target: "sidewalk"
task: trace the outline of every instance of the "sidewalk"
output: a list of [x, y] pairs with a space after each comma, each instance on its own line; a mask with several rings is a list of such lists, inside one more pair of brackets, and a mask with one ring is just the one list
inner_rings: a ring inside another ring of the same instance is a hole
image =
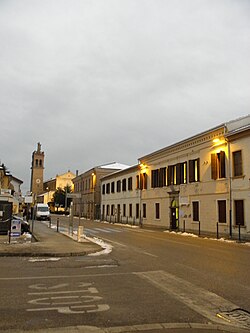
[[66, 235], [48, 227], [47, 223], [36, 221], [35, 220], [33, 228], [33, 232], [34, 238], [32, 242], [16, 243], [8, 243], [8, 236], [0, 236], [0, 257], [7, 256], [23, 256], [38, 257], [36, 256], [57, 257], [80, 256], [100, 251], [103, 249], [99, 245], [86, 240], [82, 242], [78, 242], [74, 240]]

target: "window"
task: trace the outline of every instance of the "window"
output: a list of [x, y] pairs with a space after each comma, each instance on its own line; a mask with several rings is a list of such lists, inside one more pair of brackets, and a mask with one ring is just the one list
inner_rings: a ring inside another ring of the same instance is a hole
[[105, 205], [102, 206], [102, 211], [103, 217], [104, 219], [105, 211]]
[[233, 152], [233, 175], [234, 177], [241, 176], [243, 175], [242, 164], [242, 152], [240, 151], [235, 151], [237, 152]]
[[156, 170], [152, 170], [151, 173], [151, 187], [154, 188], [159, 187], [159, 171], [157, 168]]
[[109, 207], [111, 206], [107, 205], [107, 215], [110, 215], [109, 209], [111, 208]]
[[132, 204], [129, 204], [129, 217], [132, 217]]
[[146, 218], [146, 205], [147, 204], [143, 203], [143, 218]]
[[142, 173], [141, 175], [140, 173], [140, 187], [143, 191], [143, 189], [147, 189], [147, 175], [146, 173]]
[[153, 188], [166, 186], [166, 167], [158, 169], [155, 170], [152, 170], [151, 175], [151, 187]]
[[115, 205], [113, 203], [111, 206], [111, 214], [113, 217], [115, 210]]
[[173, 185], [186, 184], [187, 182], [187, 162], [182, 162], [184, 163], [179, 163], [175, 165], [172, 165], [168, 166], [167, 175], [167, 182], [168, 186]]
[[110, 192], [110, 183], [107, 183], [106, 186], [106, 193], [109, 194]]
[[226, 223], [226, 200], [218, 200], [218, 222], [222, 223]]
[[104, 196], [105, 192], [105, 184], [103, 184], [102, 187], [102, 193]]
[[160, 204], [159, 203], [155, 203], [155, 217], [156, 219], [160, 219]]
[[215, 154], [211, 154], [211, 178], [215, 180], [219, 178], [224, 178], [226, 177], [225, 160], [225, 153], [224, 151], [220, 151], [220, 152]]
[[126, 217], [126, 204], [123, 204], [123, 217]]
[[122, 181], [118, 180], [116, 186], [117, 184], [117, 192], [121, 192], [121, 182]]
[[42, 167], [42, 160], [40, 158], [39, 162], [39, 166]]
[[193, 203], [192, 201], [192, 207], [193, 217], [193, 221], [199, 221], [199, 203], [198, 201], [194, 201]]
[[35, 162], [36, 162], [36, 166], [38, 166], [38, 159], [36, 159]]
[[111, 184], [111, 193], [114, 193], [115, 191], [115, 184], [113, 181]]
[[136, 189], [140, 189], [140, 177], [138, 174], [136, 177]]
[[137, 202], [136, 207], [136, 217], [138, 220], [139, 216], [139, 205]]
[[180, 184], [186, 184], [187, 182], [187, 162], [182, 162], [184, 163], [180, 163]]
[[244, 226], [245, 222], [244, 224], [244, 201], [242, 200], [236, 200], [234, 201], [235, 207], [235, 224], [238, 225]]
[[166, 167], [162, 168], [160, 168], [159, 171], [159, 187], [167, 186], [166, 185]]
[[128, 180], [128, 190], [132, 190], [132, 177], [129, 177]]
[[126, 179], [123, 179], [122, 182], [122, 191], [126, 191]]
[[141, 173], [141, 174], [136, 176], [136, 189], [142, 189], [140, 190], [147, 189], [147, 174], [145, 173]]
[[200, 179], [200, 162], [199, 157], [198, 159], [190, 160], [189, 161], [189, 182], [198, 182]]
[[176, 184], [176, 180], [175, 178], [176, 172], [175, 168], [176, 170], [176, 166], [172, 165], [169, 165], [167, 171], [167, 184], [168, 186]]

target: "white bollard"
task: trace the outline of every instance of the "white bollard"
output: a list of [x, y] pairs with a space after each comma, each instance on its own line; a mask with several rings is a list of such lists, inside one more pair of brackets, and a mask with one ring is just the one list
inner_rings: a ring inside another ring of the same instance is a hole
[[78, 230], [77, 237], [78, 242], [80, 242], [82, 234], [83, 234], [83, 226], [78, 226]]

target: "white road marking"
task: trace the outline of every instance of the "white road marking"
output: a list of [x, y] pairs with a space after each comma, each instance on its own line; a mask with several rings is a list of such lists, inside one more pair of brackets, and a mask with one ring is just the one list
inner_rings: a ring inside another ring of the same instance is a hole
[[118, 276], [129, 275], [134, 274], [130, 272], [124, 273], [108, 273], [90, 274], [72, 275], [65, 275], [47, 276], [37, 276], [19, 277], [12, 277], [0, 278], [0, 281], [9, 281], [28, 280], [35, 280], [59, 279], [66, 279], [83, 278], [94, 277], [113, 276]]
[[[75, 283], [70, 282], [70, 283], [59, 284], [52, 286], [48, 286], [45, 284], [30, 285], [29, 288], [30, 289], [40, 290], [40, 292], [32, 292], [28, 293], [28, 296], [38, 296], [38, 298], [33, 298], [28, 301], [30, 308], [25, 310], [29, 312], [48, 311], [56, 311], [63, 314], [80, 314], [97, 312], [109, 310], [109, 305], [105, 304], [97, 304], [102, 302], [102, 297], [96, 294], [99, 294], [98, 290], [94, 287], [92, 287], [93, 283], [87, 283], [83, 282]], [[73, 287], [73, 290], [67, 290], [68, 287]], [[62, 289], [59, 291], [53, 291], [56, 289]]]
[[172, 296], [192, 309], [210, 320], [218, 323], [222, 323], [222, 320], [216, 315], [220, 312], [225, 311], [230, 311], [239, 307], [214, 293], [211, 292], [200, 287], [198, 287], [187, 281], [164, 271], [155, 271], [151, 272], [147, 272], [133, 273], [149, 282], [161, 290]]
[[32, 258], [27, 261], [32, 262], [42, 262], [57, 261], [61, 260], [61, 258]]

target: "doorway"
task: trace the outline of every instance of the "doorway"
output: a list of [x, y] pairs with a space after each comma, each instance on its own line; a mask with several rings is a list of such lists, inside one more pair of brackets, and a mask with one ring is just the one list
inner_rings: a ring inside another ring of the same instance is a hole
[[171, 230], [177, 230], [179, 227], [179, 210], [178, 203], [174, 198], [171, 203], [170, 212], [170, 226]]

